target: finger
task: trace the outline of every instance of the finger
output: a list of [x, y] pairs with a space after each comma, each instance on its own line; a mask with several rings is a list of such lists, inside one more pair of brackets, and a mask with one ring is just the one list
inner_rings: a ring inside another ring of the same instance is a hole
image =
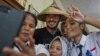
[[66, 11], [68, 12], [66, 13], [70, 15], [71, 14], [70, 11]]
[[28, 48], [25, 43], [21, 40], [19, 39], [21, 38], [15, 38], [15, 43], [16, 43], [21, 47], [22, 51], [27, 52]]
[[70, 17], [73, 13], [73, 11], [71, 11], [71, 9], [69, 9], [69, 7], [67, 12], [69, 15]]
[[3, 53], [4, 53], [11, 56], [22, 56], [22, 54], [13, 50], [13, 49], [8, 47], [4, 47], [3, 49]]
[[67, 18], [70, 18], [71, 14], [70, 15], [69, 11], [67, 11]]
[[68, 9], [69, 14], [72, 14], [73, 11], [70, 6]]
[[29, 38], [30, 43], [29, 46], [30, 48], [34, 48], [35, 43], [35, 39], [31, 36]]
[[8, 47], [4, 47], [2, 51], [2, 52], [6, 54], [10, 54], [14, 51], [12, 49]]
[[72, 17], [76, 16], [76, 11], [74, 11], [72, 16], [74, 16]]
[[72, 3], [71, 8], [75, 11], [79, 11], [79, 9], [73, 4]]
[[71, 7], [69, 8], [70, 12], [70, 15], [72, 18], [74, 11]]
[[69, 8], [70, 12], [73, 12], [73, 8], [72, 10], [71, 5]]

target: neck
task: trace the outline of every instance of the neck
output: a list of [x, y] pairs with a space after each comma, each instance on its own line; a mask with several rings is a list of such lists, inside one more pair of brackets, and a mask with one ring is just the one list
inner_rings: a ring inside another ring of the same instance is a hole
[[82, 37], [82, 34], [80, 34], [75, 37], [74, 38], [75, 43], [78, 44], [79, 44]]
[[47, 28], [49, 27], [45, 28], [50, 32], [48, 33], [54, 34], [55, 34], [55, 33], [57, 30], [57, 28]]

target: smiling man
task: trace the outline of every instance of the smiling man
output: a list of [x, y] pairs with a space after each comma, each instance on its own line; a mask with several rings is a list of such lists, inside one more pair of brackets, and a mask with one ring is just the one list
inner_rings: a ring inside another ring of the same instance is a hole
[[45, 10], [42, 12], [37, 15], [39, 16], [37, 16], [40, 21], [46, 22], [46, 24], [47, 26], [43, 28], [37, 29], [35, 33], [36, 40], [37, 42], [35, 43], [39, 44], [40, 43], [45, 45], [47, 49], [48, 47], [48, 46], [53, 38], [57, 36], [61, 36], [61, 33], [57, 27], [58, 27], [59, 22], [64, 20], [65, 18], [66, 20], [66, 13], [57, 7], [51, 6], [49, 7]]

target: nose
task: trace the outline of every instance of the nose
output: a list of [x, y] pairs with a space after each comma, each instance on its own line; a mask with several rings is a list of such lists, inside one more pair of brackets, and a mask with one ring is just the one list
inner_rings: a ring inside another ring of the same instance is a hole
[[27, 31], [29, 31], [29, 26], [27, 24], [24, 29]]
[[52, 52], [55, 53], [56, 53], [57, 50], [56, 49], [52, 49]]
[[54, 20], [52, 19], [54, 18], [50, 17], [50, 21]]
[[67, 30], [68, 30], [72, 27], [71, 26], [69, 23], [67, 26]]

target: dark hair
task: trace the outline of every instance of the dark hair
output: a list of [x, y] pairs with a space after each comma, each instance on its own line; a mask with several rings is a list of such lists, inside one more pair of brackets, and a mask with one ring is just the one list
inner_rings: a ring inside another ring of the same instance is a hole
[[64, 30], [64, 26], [66, 22], [66, 20], [64, 21], [62, 21], [61, 26], [61, 31], [63, 35]]
[[29, 15], [30, 15], [34, 18], [35, 22], [35, 26], [37, 26], [37, 19], [36, 15], [33, 14], [29, 12], [25, 12], [24, 16], [24, 20], [28, 14]]
[[19, 30], [16, 35], [17, 36], [18, 36], [21, 29], [23, 23], [27, 15], [31, 15], [33, 17], [35, 21], [35, 28], [37, 25], [37, 17], [33, 14], [29, 12], [25, 12], [23, 16], [23, 20], [20, 26]]
[[83, 32], [84, 35], [88, 35], [89, 33], [88, 28], [87, 30], [86, 24], [84, 24], [84, 28], [82, 32]]

